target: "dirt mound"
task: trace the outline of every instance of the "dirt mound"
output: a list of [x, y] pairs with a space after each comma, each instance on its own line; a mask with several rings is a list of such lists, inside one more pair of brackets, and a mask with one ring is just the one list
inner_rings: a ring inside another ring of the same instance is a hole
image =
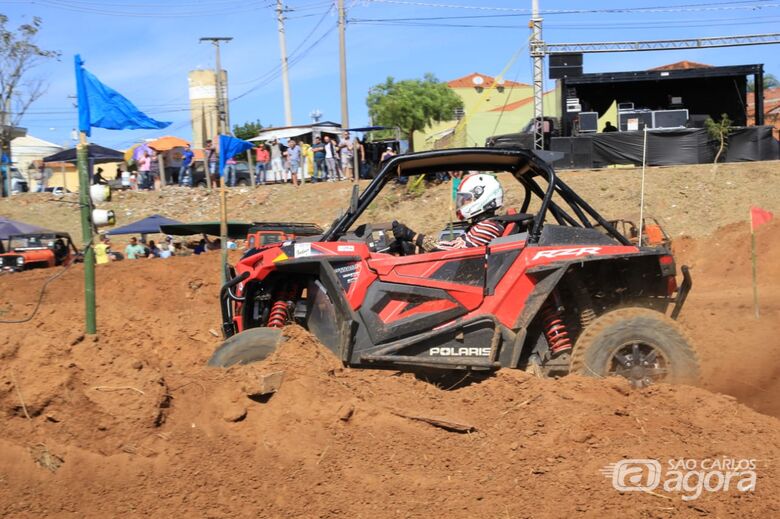
[[684, 238], [675, 242], [675, 249], [679, 264], [690, 264], [695, 286], [680, 319], [697, 341], [704, 364], [706, 387], [734, 395], [762, 412], [780, 416], [780, 403], [776, 397], [780, 392], [780, 327], [780, 265], [776, 260], [780, 255], [780, 221], [776, 219], [756, 230], [757, 270], [760, 317], [756, 318], [753, 304], [751, 242], [748, 222], [724, 226], [712, 235], [700, 240]]
[[[38, 315], [28, 324], [0, 325], [0, 475], [0, 515], [11, 517], [61, 516], [72, 513], [87, 517], [188, 515], [209, 517], [348, 516], [558, 517], [576, 512], [585, 517], [618, 517], [630, 512], [647, 517], [712, 516], [774, 516], [780, 509], [776, 460], [780, 452], [778, 421], [746, 407], [732, 397], [697, 388], [660, 386], [632, 392], [622, 380], [597, 380], [571, 376], [558, 381], [537, 379], [508, 369], [486, 380], [466, 385], [457, 380], [433, 384], [405, 373], [346, 369], [303, 329], [287, 328], [288, 342], [266, 362], [226, 370], [206, 368], [205, 363], [218, 341], [218, 254], [201, 257], [115, 263], [98, 268], [99, 339], [82, 336], [81, 268], [77, 265], [51, 284]], [[734, 339], [743, 332], [771, 333], [779, 309], [767, 293], [766, 315], [753, 327], [749, 300], [746, 309], [734, 298], [717, 299], [717, 288], [743, 290], [739, 268], [727, 279], [708, 279], [703, 253], [715, 245], [707, 241], [692, 245], [696, 285], [683, 321], [699, 342], [709, 386], [735, 373], [725, 368], [752, 349]], [[599, 469], [626, 458], [666, 460], [718, 458], [757, 459], [756, 491], [703, 492], [695, 501], [680, 498], [696, 492], [617, 492]], [[0, 319], [22, 318], [34, 307], [38, 287], [52, 271], [36, 271], [0, 278]], [[281, 381], [276, 392], [260, 395], [264, 380]], [[758, 386], [765, 379], [745, 378]]]

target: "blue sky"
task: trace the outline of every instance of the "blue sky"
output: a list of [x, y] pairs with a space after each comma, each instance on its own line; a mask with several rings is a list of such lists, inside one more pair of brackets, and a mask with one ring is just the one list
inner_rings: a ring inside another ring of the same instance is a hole
[[[231, 36], [235, 40], [223, 46], [222, 62], [229, 75], [232, 123], [260, 120], [264, 126], [284, 125], [284, 116], [277, 27], [273, 0], [39, 0], [4, 0], [0, 12], [9, 16], [12, 28], [38, 15], [44, 22], [38, 41], [42, 47], [62, 52], [62, 59], [40, 65], [32, 74], [49, 82], [48, 92], [30, 108], [23, 122], [31, 134], [58, 144], [71, 145], [71, 130], [75, 125], [73, 55], [80, 52], [88, 70], [157, 119], [174, 121], [170, 128], [160, 131], [94, 131], [92, 141], [122, 149], [145, 138], [171, 134], [190, 139], [187, 80], [188, 70], [214, 67], [213, 47], [197, 42], [200, 36]], [[445, 81], [475, 72], [497, 76], [522, 46], [523, 52], [504, 77], [530, 83], [531, 63], [525, 46], [529, 33], [527, 26], [531, 0], [347, 0], [347, 50], [350, 124], [354, 126], [369, 124], [365, 99], [369, 88], [390, 76], [401, 79], [422, 77], [428, 71]], [[540, 0], [544, 21], [544, 39], [549, 42], [610, 41], [702, 37], [776, 32], [780, 21], [780, 0], [704, 0], [564, 1]], [[318, 108], [327, 120], [340, 120], [337, 18], [334, 3], [326, 0], [287, 0], [287, 47], [293, 64], [290, 71], [294, 124], [308, 124], [310, 111]], [[585, 72], [640, 70], [685, 59], [717, 65], [764, 63], [766, 71], [780, 76], [780, 45], [685, 51], [595, 54], [585, 55]], [[602, 12], [626, 7], [651, 9], [629, 12]], [[587, 10], [579, 13], [555, 12], [563, 10]]]

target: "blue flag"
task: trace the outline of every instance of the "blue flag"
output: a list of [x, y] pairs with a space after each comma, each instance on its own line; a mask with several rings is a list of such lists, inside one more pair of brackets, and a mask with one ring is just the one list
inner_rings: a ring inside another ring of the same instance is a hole
[[123, 129], [160, 129], [168, 126], [172, 123], [154, 120], [142, 112], [131, 102], [126, 98], [101, 82], [92, 74], [84, 69], [80, 55], [75, 55], [75, 64], [79, 117], [79, 130], [90, 136], [92, 127], [118, 130]]
[[253, 143], [230, 136], [224, 135], [219, 135], [219, 172], [220, 176], [224, 176], [224, 170], [226, 161], [238, 154], [254, 148]]

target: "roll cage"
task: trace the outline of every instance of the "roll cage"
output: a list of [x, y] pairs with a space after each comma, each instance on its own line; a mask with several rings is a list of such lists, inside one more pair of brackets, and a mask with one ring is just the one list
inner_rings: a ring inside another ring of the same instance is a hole
[[[389, 181], [397, 177], [458, 170], [508, 172], [525, 187], [525, 196], [519, 212], [524, 213], [529, 209], [532, 196], [537, 196], [541, 201], [540, 207], [534, 218], [529, 230], [528, 244], [538, 243], [548, 211], [558, 224], [572, 227], [591, 228], [597, 225], [607, 234], [623, 245], [631, 245], [630, 241], [624, 236], [557, 176], [552, 166], [534, 151], [522, 149], [490, 148], [457, 148], [453, 149], [420, 152], [395, 156], [385, 162], [373, 180], [359, 196], [346, 213], [335, 221], [333, 225], [323, 234], [321, 241], [335, 241], [342, 237], [368, 207]], [[562, 203], [552, 199], [557, 194]], [[539, 180], [546, 182], [546, 186], [540, 185]]]

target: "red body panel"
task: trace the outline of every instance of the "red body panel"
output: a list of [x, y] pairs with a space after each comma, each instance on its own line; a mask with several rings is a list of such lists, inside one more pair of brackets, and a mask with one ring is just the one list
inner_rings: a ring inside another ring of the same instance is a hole
[[[369, 286], [378, 280], [389, 283], [443, 289], [469, 312], [463, 319], [490, 314], [509, 329], [513, 327], [535, 285], [535, 280], [526, 273], [531, 268], [561, 261], [569, 261], [592, 256], [610, 256], [636, 253], [639, 249], [634, 246], [556, 246], [524, 248], [526, 242], [511, 242], [490, 247], [491, 253], [520, 249], [524, 249], [498, 283], [492, 295], [484, 296], [485, 288], [452, 280], [431, 279], [432, 275], [447, 261], [485, 258], [486, 247], [443, 251], [402, 257], [379, 253], [370, 253], [365, 243], [317, 242], [291, 245], [295, 256], [291, 257], [281, 249], [286, 244], [275, 244], [250, 257], [242, 259], [236, 266], [237, 274], [250, 271], [250, 279], [262, 280], [287, 260], [313, 257], [344, 256], [356, 259], [354, 263], [344, 262], [343, 265], [354, 265], [353, 278], [347, 287], [346, 298], [352, 309], [357, 311], [364, 302]], [[409, 301], [399, 300], [390, 301], [379, 313], [380, 320], [387, 323], [421, 313], [433, 313], [453, 308], [455, 304], [445, 299], [427, 301], [410, 307]], [[244, 328], [238, 311], [235, 320], [239, 330]], [[243, 287], [237, 285], [237, 294], [241, 295]]]

